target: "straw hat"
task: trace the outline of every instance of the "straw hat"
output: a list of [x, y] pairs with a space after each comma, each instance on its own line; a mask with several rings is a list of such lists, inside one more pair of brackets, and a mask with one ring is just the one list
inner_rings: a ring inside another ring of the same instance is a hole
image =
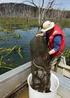
[[43, 24], [43, 28], [40, 30], [43, 32], [45, 32], [51, 29], [55, 26], [54, 22], [49, 21], [45, 21]]

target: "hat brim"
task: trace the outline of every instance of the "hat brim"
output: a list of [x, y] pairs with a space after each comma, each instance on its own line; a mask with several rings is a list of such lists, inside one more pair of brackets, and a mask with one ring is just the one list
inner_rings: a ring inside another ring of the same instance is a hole
[[46, 29], [41, 29], [41, 32], [45, 32], [52, 29], [55, 25], [54, 22], [51, 22], [50, 27]]

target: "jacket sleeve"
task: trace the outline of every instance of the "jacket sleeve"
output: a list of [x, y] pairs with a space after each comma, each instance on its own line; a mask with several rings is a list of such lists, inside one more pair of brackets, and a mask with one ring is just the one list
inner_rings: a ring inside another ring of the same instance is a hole
[[60, 35], [58, 35], [54, 37], [54, 42], [53, 40], [54, 46], [54, 48], [53, 48], [55, 51], [56, 52], [59, 50], [61, 42], [61, 38], [62, 39]]

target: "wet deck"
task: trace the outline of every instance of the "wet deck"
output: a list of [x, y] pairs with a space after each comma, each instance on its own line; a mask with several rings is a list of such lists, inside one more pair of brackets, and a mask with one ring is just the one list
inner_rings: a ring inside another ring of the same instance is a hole
[[[58, 89], [58, 93], [57, 98], [70, 98], [70, 79], [67, 78], [58, 74], [57, 76], [58, 76], [60, 83], [60, 85]], [[7, 97], [8, 98], [29, 98], [28, 93], [28, 88], [27, 83], [26, 85], [21, 87], [19, 90]], [[60, 95], [60, 96], [59, 97], [59, 95]]]
[[[28, 93], [28, 89], [27, 85], [25, 86], [15, 93], [8, 97], [6, 98], [29, 98]], [[57, 96], [57, 97], [58, 98], [63, 98], [58, 95]]]
[[29, 98], [28, 95], [28, 88], [26, 84], [25, 86], [16, 92], [7, 97], [8, 98]]
[[[70, 79], [63, 76], [63, 75], [55, 73], [58, 77], [60, 82], [60, 85], [58, 89], [58, 93], [57, 98], [70, 98]], [[26, 83], [25, 82], [25, 86], [23, 85], [21, 85], [21, 88], [17, 90], [15, 90], [17, 91], [13, 93], [9, 96], [5, 98], [29, 98], [28, 93], [28, 87]]]

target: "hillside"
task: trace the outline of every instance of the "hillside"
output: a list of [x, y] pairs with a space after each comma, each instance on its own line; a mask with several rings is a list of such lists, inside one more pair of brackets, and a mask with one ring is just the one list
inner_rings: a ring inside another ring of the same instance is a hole
[[[0, 16], [3, 17], [17, 17], [15, 16], [22, 17], [28, 17], [37, 18], [38, 16], [38, 9], [32, 6], [21, 3], [1, 3], [0, 6]], [[61, 17], [59, 16], [66, 18], [70, 18], [70, 11], [63, 11], [57, 10], [51, 9], [53, 10], [49, 10], [47, 14], [46, 12], [46, 16], [48, 16], [49, 18], [49, 16], [53, 18], [54, 17]]]

